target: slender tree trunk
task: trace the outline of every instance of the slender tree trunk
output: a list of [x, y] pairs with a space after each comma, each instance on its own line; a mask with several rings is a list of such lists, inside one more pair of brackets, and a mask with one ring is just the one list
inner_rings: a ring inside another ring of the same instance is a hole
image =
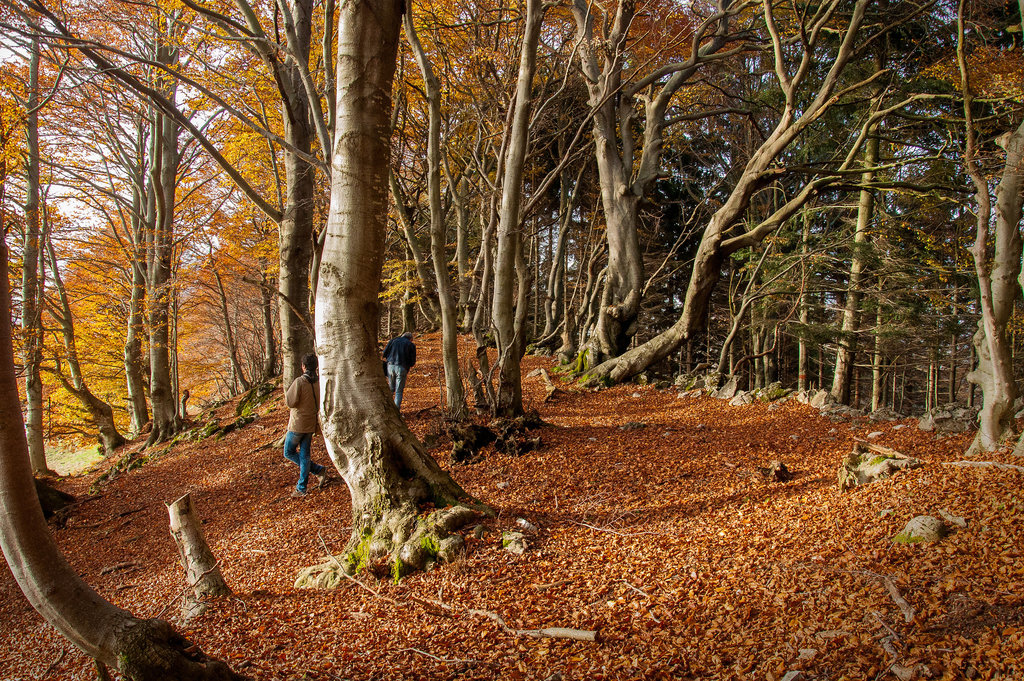
[[[402, 0], [367, 0], [359, 3], [344, 3], [339, 9], [336, 141], [332, 159], [332, 188], [326, 240], [317, 293], [316, 318], [321, 367], [323, 429], [328, 452], [346, 482], [352, 497], [353, 531], [343, 561], [349, 571], [365, 567], [387, 569], [396, 577], [437, 559], [430, 546], [459, 541], [449, 533], [476, 515], [468, 496], [436, 463], [402, 421], [381, 374], [377, 344], [379, 321], [378, 290], [384, 255], [388, 188], [391, 95], [403, 6]], [[336, 568], [333, 562], [310, 571], [304, 578], [321, 585]], [[443, 510], [418, 518], [427, 503]]]
[[278, 370], [277, 344], [274, 323], [274, 302], [266, 272], [266, 263], [260, 260], [260, 272], [261, 280], [259, 288], [261, 297], [261, 314], [263, 325], [263, 340], [264, 350], [263, 354], [262, 381], [266, 381], [277, 374]]
[[58, 306], [55, 315], [61, 327], [65, 350], [65, 356], [69, 376], [65, 374], [59, 365], [55, 367], [54, 372], [65, 388], [81, 402], [98, 430], [99, 440], [106, 456], [112, 453], [118, 448], [124, 445], [126, 441], [117, 428], [112, 409], [108, 403], [96, 397], [85, 382], [78, 357], [73, 316], [58, 266], [57, 259], [51, 243], [47, 242], [46, 249], [52, 273]]
[[[798, 355], [797, 370], [798, 374], [797, 389], [802, 392], [808, 390], [809, 359], [808, 344], [806, 338], [809, 319], [809, 295], [805, 290], [800, 293], [799, 308], [799, 320], [802, 330], [798, 343]], [[811, 212], [808, 208], [802, 213], [801, 267], [804, 283], [808, 278], [806, 272], [810, 238]]]
[[452, 294], [450, 277], [447, 269], [446, 238], [441, 192], [441, 113], [440, 86], [428, 58], [417, 37], [411, 12], [407, 8], [404, 19], [405, 32], [423, 74], [429, 109], [427, 158], [428, 164], [428, 188], [430, 219], [431, 253], [439, 305], [442, 330], [442, 356], [448, 413], [451, 417], [462, 421], [467, 415], [464, 388], [459, 369], [458, 346], [458, 323], [456, 301]]
[[[522, 217], [520, 213], [524, 171], [529, 140], [529, 121], [532, 104], [531, 97], [534, 74], [536, 69], [536, 55], [545, 8], [540, 0], [527, 0], [524, 34], [521, 50], [513, 117], [506, 157], [498, 225], [498, 235], [492, 306], [492, 317], [496, 335], [500, 373], [499, 389], [495, 409], [496, 415], [509, 416], [521, 414], [523, 409], [520, 363], [526, 343], [524, 325], [526, 310], [516, 309], [514, 299], [516, 270], [523, 268], [522, 243]], [[524, 292], [520, 291], [519, 299], [520, 307], [524, 307]]]
[[[405, 203], [405, 194], [398, 182], [397, 178], [392, 172], [389, 176], [389, 185], [397, 214], [404, 233], [407, 248], [412, 257], [422, 293], [421, 301], [429, 325], [434, 328], [440, 325], [441, 317], [438, 300], [439, 293], [436, 287], [436, 278], [430, 266], [419, 242], [413, 219]], [[447, 263], [441, 263], [445, 268]]]
[[248, 391], [251, 387], [251, 383], [246, 377], [238, 358], [237, 345], [232, 327], [228, 304], [227, 295], [219, 272], [211, 261], [211, 266], [217, 284], [219, 301], [225, 329], [225, 340], [233, 374], [237, 379], [242, 391]]
[[40, 217], [40, 155], [38, 129], [40, 47], [38, 39], [33, 39], [30, 54], [28, 96], [26, 103], [26, 191], [22, 286], [22, 327], [26, 406], [26, 426], [29, 454], [33, 470], [40, 474], [52, 473], [47, 466], [43, 433], [43, 387], [41, 373], [43, 342], [42, 320], [45, 271], [45, 254], [41, 245], [42, 221]]
[[876, 309], [875, 327], [873, 338], [874, 343], [872, 355], [872, 387], [871, 410], [873, 412], [877, 411], [883, 404], [884, 378], [882, 366], [883, 361], [882, 344], [882, 334], [883, 318], [881, 304]]

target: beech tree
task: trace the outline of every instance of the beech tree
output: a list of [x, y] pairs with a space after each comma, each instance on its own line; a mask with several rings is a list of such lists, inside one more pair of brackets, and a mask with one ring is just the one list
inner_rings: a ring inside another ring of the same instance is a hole
[[[347, 484], [352, 497], [353, 528], [344, 559], [346, 569], [387, 566], [396, 576], [421, 567], [434, 558], [431, 547], [460, 540], [449, 534], [485, 509], [474, 501], [437, 464], [403, 422], [382, 377], [377, 344], [380, 305], [377, 297], [383, 262], [387, 212], [391, 97], [404, 4], [401, 0], [368, 0], [339, 7], [337, 75], [337, 100], [330, 211], [316, 299], [316, 333], [321, 369], [321, 414], [328, 453]], [[429, 503], [440, 509], [418, 520], [424, 506]], [[323, 570], [336, 569], [329, 562]]]
[[[711, 294], [720, 277], [722, 264], [734, 252], [762, 241], [799, 212], [809, 199], [850, 172], [867, 134], [866, 127], [904, 105], [904, 101], [880, 109], [866, 116], [859, 132], [851, 136], [840, 159], [792, 188], [769, 215], [751, 226], [740, 229], [753, 195], [785, 171], [775, 166], [784, 152], [843, 97], [857, 93], [883, 75], [880, 71], [852, 83], [844, 78], [846, 67], [862, 55], [881, 34], [900, 22], [894, 22], [870, 32], [862, 27], [872, 0], [858, 0], [853, 3], [835, 0], [818, 5], [805, 15], [787, 15], [787, 24], [777, 23], [777, 10], [768, 0], [763, 3], [762, 15], [773, 57], [776, 83], [782, 95], [782, 107], [769, 134], [746, 161], [723, 204], [718, 208], [704, 227], [679, 318], [671, 327], [618, 357], [607, 361], [588, 371], [589, 382], [626, 380], [672, 354], [703, 325]], [[914, 16], [926, 10], [928, 3], [907, 8], [907, 15]], [[841, 33], [833, 30], [841, 22]]]
[[[982, 388], [983, 401], [977, 434], [969, 449], [970, 453], [995, 450], [1015, 434], [1014, 405], [1018, 390], [1013, 368], [1013, 353], [1008, 334], [1008, 325], [1024, 279], [1021, 267], [1022, 245], [1021, 229], [1022, 206], [1024, 202], [1024, 120], [999, 136], [996, 142], [1005, 152], [1005, 160], [995, 188], [994, 225], [993, 220], [992, 188], [980, 165], [979, 137], [975, 121], [975, 100], [966, 53], [965, 22], [965, 2], [961, 0], [958, 7], [957, 38], [957, 63], [960, 71], [966, 135], [963, 160], [975, 189], [976, 238], [971, 249], [978, 282], [981, 316], [973, 341], [978, 362], [968, 379]], [[1020, 8], [1024, 16], [1024, 1]]]

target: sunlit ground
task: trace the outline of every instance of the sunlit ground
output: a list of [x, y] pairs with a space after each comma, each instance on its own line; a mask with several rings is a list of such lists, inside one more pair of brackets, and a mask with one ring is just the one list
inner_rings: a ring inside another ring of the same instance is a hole
[[54, 446], [47, 446], [46, 453], [47, 465], [59, 475], [73, 475], [84, 471], [103, 459], [96, 446], [80, 447], [58, 445]]

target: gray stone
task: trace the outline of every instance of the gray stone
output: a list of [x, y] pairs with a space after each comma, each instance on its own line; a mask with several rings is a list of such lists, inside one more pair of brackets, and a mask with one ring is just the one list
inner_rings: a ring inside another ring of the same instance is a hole
[[900, 455], [895, 456], [876, 454], [858, 442], [838, 470], [838, 478], [840, 486], [844, 489], [848, 489], [866, 484], [890, 477], [900, 470], [918, 468], [924, 464], [917, 459]]
[[738, 387], [738, 377], [734, 376], [730, 376], [726, 384], [719, 388], [715, 394], [715, 398], [728, 400], [733, 398], [736, 394]]
[[505, 550], [516, 555], [520, 555], [524, 554], [528, 547], [528, 543], [524, 535], [520, 532], [502, 531], [502, 545]]
[[730, 399], [729, 404], [732, 406], [742, 406], [750, 404], [755, 400], [751, 392], [741, 391], [743, 392], [739, 392]]
[[870, 439], [874, 439], [879, 437], [883, 435], [883, 432], [879, 431], [875, 431], [868, 434], [867, 433], [867, 438]]
[[814, 408], [821, 409], [833, 403], [832, 397], [829, 391], [825, 390], [818, 390], [809, 399], [808, 404]]
[[941, 519], [935, 517], [920, 515], [910, 520], [905, 527], [892, 541], [902, 543], [921, 543], [938, 541], [949, 533]]

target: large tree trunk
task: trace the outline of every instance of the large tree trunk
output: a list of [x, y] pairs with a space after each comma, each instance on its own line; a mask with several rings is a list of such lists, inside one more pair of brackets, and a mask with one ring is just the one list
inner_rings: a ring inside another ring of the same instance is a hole
[[29, 67], [28, 97], [26, 101], [26, 192], [22, 287], [22, 326], [26, 405], [26, 425], [29, 454], [33, 470], [40, 474], [52, 472], [47, 467], [43, 434], [43, 388], [41, 376], [43, 341], [42, 315], [45, 262], [44, 249], [40, 246], [42, 221], [40, 217], [40, 157], [38, 129], [40, 47], [38, 39], [33, 39]]
[[[703, 59], [725, 46], [731, 0], [718, 0], [715, 17], [700, 27], [701, 36], [694, 41], [701, 46], [685, 60], [665, 67], [658, 77], [638, 77], [636, 82], [623, 83], [624, 75], [629, 76], [628, 35], [637, 11], [637, 4], [631, 0], [620, 0], [606, 16], [611, 17], [600, 36], [595, 31], [595, 13], [592, 5], [582, 0], [573, 0], [572, 9], [576, 24], [577, 48], [594, 115], [592, 126], [607, 236], [608, 265], [597, 323], [593, 335], [586, 348], [587, 356], [582, 364], [600, 364], [625, 352], [636, 332], [643, 285], [643, 264], [638, 231], [640, 202], [658, 177], [663, 147], [663, 131], [670, 124], [667, 115], [671, 100], [696, 72]], [[641, 97], [644, 101], [643, 140], [636, 140], [635, 103]]]
[[29, 602], [49, 623], [81, 650], [103, 664], [116, 668], [128, 679], [135, 681], [164, 681], [171, 679], [186, 681], [243, 679], [221, 662], [206, 656], [162, 620], [140, 620], [105, 600], [82, 580], [64, 558], [49, 532], [38, 500], [29, 462], [13, 363], [13, 350], [11, 336], [7, 243], [0, 242], [0, 495], [5, 500], [0, 509], [0, 541], [8, 566]]
[[315, 135], [314, 107], [303, 81], [303, 68], [308, 68], [311, 45], [313, 0], [296, 0], [279, 5], [285, 13], [286, 37], [289, 58], [285, 60], [271, 59], [282, 100], [282, 121], [284, 137], [290, 146], [283, 150], [286, 188], [284, 207], [279, 225], [279, 293], [283, 303], [279, 305], [283, 383], [288, 386], [301, 372], [301, 358], [314, 350], [313, 325], [310, 313], [311, 301], [310, 276], [314, 253], [315, 185], [315, 170], [300, 154], [310, 155]]
[[423, 76], [429, 109], [427, 157], [428, 167], [428, 188], [430, 221], [431, 253], [439, 305], [442, 330], [442, 353], [448, 414], [451, 418], [462, 420], [467, 416], [465, 394], [458, 363], [458, 323], [456, 301], [453, 297], [446, 252], [445, 226], [441, 192], [441, 112], [440, 85], [416, 34], [411, 12], [407, 9], [404, 22], [407, 39], [412, 47]]
[[[369, 0], [345, 4], [339, 8], [337, 76], [338, 98], [330, 212], [317, 294], [316, 327], [321, 364], [323, 430], [328, 451], [352, 495], [353, 529], [343, 562], [347, 569], [386, 567], [396, 575], [425, 566], [452, 529], [475, 515], [470, 498], [437, 464], [404, 425], [381, 374], [377, 341], [379, 321], [378, 290], [384, 255], [388, 186], [391, 92], [403, 6], [402, 0]], [[424, 521], [416, 519], [425, 504], [448, 510], [435, 512]], [[331, 571], [330, 562], [322, 570]]]
[[966, 62], [963, 7], [962, 3], [958, 15], [957, 60], [961, 76], [961, 90], [964, 102], [966, 140], [964, 158], [966, 169], [976, 188], [976, 238], [971, 250], [978, 281], [981, 317], [973, 340], [978, 363], [967, 379], [982, 387], [983, 402], [977, 435], [968, 450], [969, 454], [998, 449], [1016, 431], [1013, 417], [1017, 388], [1013, 368], [1012, 346], [1007, 329], [1019, 291], [1017, 278], [1021, 276], [1022, 242], [1020, 224], [1024, 199], [1024, 121], [1002, 139], [1001, 144], [1006, 152], [1004, 168], [996, 189], [995, 234], [991, 234], [992, 209], [989, 183], [978, 164], [978, 144], [973, 115], [973, 94]]

